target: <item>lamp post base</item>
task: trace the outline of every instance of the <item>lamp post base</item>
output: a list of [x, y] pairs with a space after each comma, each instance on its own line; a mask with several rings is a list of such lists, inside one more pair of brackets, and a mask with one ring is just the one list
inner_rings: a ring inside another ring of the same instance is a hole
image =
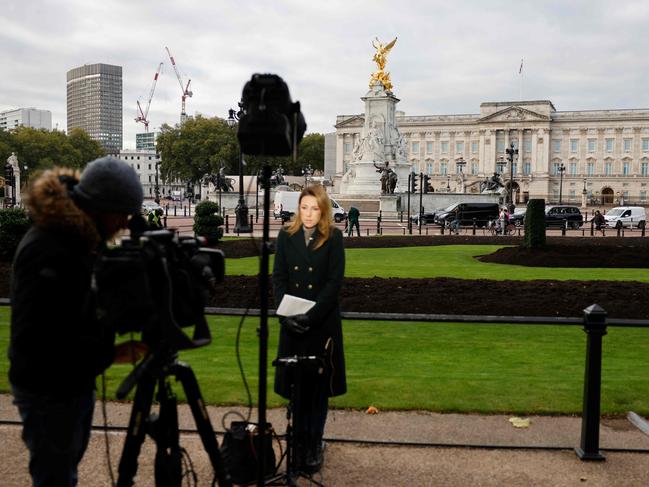
[[237, 206], [235, 210], [236, 220], [234, 230], [235, 233], [251, 233], [252, 231], [249, 222], [248, 212], [248, 208], [245, 203], [240, 202]]

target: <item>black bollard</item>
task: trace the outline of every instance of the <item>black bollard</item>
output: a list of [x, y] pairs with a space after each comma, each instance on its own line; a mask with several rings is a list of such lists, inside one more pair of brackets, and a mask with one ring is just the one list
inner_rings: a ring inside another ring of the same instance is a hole
[[602, 338], [606, 333], [606, 311], [596, 304], [584, 309], [584, 330], [587, 334], [587, 341], [584, 382], [581, 439], [580, 447], [575, 449], [577, 456], [584, 461], [605, 461], [604, 457], [599, 450], [600, 415], [601, 379], [602, 347]]
[[175, 204], [174, 207], [174, 216], [177, 216], [177, 209]]
[[616, 227], [617, 231], [617, 237], [620, 237], [621, 235], [621, 226], [618, 226]]
[[253, 214], [249, 215], [250, 219], [250, 232], [252, 233], [254, 229], [253, 224], [253, 215], [251, 215]]
[[564, 224], [562, 226], [561, 231], [561, 235], [564, 236], [566, 235], [567, 222], [568, 221], [564, 219]]
[[590, 236], [594, 236], [594, 223], [591, 219], [590, 234]]
[[164, 228], [167, 228], [167, 216], [165, 216], [167, 215], [163, 216], [163, 224]]
[[645, 224], [643, 224], [641, 228], [641, 236], [644, 237], [645, 237]]
[[229, 233], [229, 215], [226, 214], [225, 217], [225, 232], [226, 234]]
[[472, 233], [472, 235], [476, 235], [476, 218], [473, 218]]

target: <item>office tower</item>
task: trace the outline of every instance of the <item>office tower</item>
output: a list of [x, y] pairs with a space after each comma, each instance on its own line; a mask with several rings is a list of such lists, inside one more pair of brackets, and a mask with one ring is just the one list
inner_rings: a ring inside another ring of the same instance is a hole
[[77, 67], [67, 72], [67, 129], [78, 128], [84, 129], [91, 137], [102, 145], [108, 154], [118, 154], [122, 147], [123, 136], [122, 115], [122, 67], [99, 63]]

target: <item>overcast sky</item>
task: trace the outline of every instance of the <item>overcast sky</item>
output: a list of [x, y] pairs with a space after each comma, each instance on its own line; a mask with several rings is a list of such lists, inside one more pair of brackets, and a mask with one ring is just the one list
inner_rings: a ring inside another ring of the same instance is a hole
[[137, 100], [145, 104], [159, 62], [165, 62], [149, 112], [150, 128], [179, 121], [181, 89], [164, 48], [169, 46], [185, 82], [190, 79], [194, 95], [187, 100], [187, 114], [227, 117], [227, 108], [235, 108], [245, 82], [256, 72], [273, 72], [283, 77], [290, 87], [292, 98], [301, 102], [309, 132], [332, 132], [336, 115], [361, 113], [370, 75], [374, 70], [372, 41], [377, 35], [383, 43], [399, 37], [387, 60], [396, 95], [401, 101], [397, 108], [411, 115], [478, 113], [480, 102], [520, 99], [520, 64], [523, 57], [522, 99], [551, 99], [558, 111], [649, 107], [649, 2], [645, 0], [588, 1], [456, 1], [278, 0], [272, 1], [174, 0], [139, 1], [135, 0], [3, 0], [0, 18], [0, 109], [34, 107], [52, 111], [53, 125], [66, 129], [66, 72], [73, 67], [100, 62], [123, 66], [124, 147], [135, 148], [135, 134], [144, 128], [135, 122]]

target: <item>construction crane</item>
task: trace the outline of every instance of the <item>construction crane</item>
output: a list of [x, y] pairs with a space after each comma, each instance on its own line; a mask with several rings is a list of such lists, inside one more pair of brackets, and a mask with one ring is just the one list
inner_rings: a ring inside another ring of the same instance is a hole
[[137, 101], [138, 115], [135, 119], [136, 122], [141, 122], [144, 124], [145, 130], [148, 134], [148, 124], [149, 126], [148, 114], [151, 103], [155, 90], [158, 78], [162, 68], [163, 64], [161, 61], [155, 74], [145, 110], [143, 111], [141, 106], [139, 100]]
[[191, 79], [189, 79], [187, 83], [183, 88], [183, 82], [174, 59], [168, 47], [165, 47], [172, 64], [174, 70], [181, 88], [182, 92], [181, 100], [182, 100], [180, 120], [182, 124], [186, 120], [187, 116], [185, 109], [186, 99], [188, 97], [192, 97], [193, 92], [189, 90]]

